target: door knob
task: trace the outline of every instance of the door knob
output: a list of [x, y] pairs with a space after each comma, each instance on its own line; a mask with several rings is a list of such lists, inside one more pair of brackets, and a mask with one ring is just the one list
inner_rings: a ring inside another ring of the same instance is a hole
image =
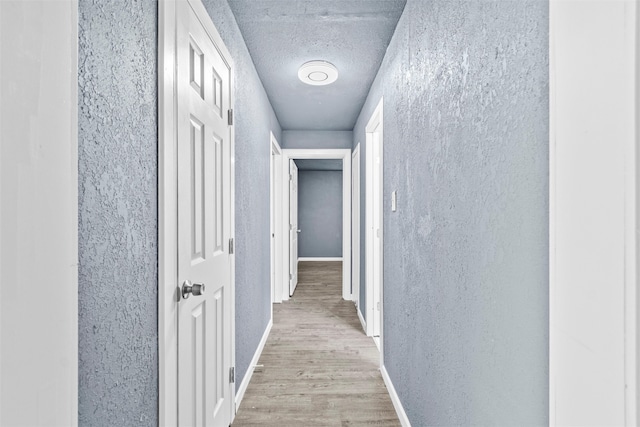
[[299, 229], [298, 228], [297, 233], [300, 233], [302, 231]]
[[195, 296], [199, 296], [204, 294], [205, 290], [205, 284], [195, 283], [192, 286], [191, 281], [187, 280], [183, 283], [181, 292], [183, 299], [187, 299], [192, 293]]

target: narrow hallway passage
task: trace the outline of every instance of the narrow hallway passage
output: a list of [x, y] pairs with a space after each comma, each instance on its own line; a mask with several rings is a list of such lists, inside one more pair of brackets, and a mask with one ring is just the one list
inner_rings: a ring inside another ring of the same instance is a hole
[[353, 304], [341, 298], [341, 262], [299, 262], [299, 283], [294, 295], [289, 301], [274, 305], [273, 327], [255, 371], [235, 419], [234, 426], [326, 426], [371, 425], [396, 426], [400, 424], [379, 370], [379, 353], [373, 341], [364, 334]]

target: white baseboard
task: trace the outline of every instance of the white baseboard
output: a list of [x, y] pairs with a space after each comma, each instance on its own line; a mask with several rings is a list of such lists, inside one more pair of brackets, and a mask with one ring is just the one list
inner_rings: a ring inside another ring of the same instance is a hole
[[356, 310], [364, 332], [366, 335], [366, 323], [365, 319], [364, 319], [360, 309], [357, 305], [356, 308]]
[[236, 393], [235, 402], [235, 411], [237, 412], [245, 393], [265, 345], [271, 330], [273, 324], [273, 320], [271, 319], [268, 324], [266, 329], [253, 357], [251, 361], [248, 369]]
[[299, 257], [297, 262], [304, 261], [341, 261], [344, 259], [341, 257]]
[[380, 369], [384, 381], [387, 388], [401, 424], [404, 427], [412, 427], [402, 405], [395, 389], [386, 369], [384, 365]]

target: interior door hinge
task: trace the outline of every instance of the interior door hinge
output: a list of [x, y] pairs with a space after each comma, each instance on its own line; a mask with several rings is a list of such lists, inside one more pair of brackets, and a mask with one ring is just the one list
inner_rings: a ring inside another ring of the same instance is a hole
[[235, 367], [231, 367], [229, 373], [229, 382], [231, 383], [235, 383]]
[[234, 240], [235, 239], [231, 238], [229, 240], [229, 254], [234, 254]]
[[228, 124], [229, 126], [233, 125], [233, 111], [234, 110], [230, 109], [228, 111]]

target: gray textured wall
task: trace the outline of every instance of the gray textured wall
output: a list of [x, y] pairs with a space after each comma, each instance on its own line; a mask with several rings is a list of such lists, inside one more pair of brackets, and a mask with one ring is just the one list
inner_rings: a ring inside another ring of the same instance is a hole
[[[79, 421], [81, 425], [156, 425], [158, 412], [157, 293], [157, 2], [150, 0], [124, 2], [120, 0], [80, 0], [79, 13], [79, 360]], [[269, 130], [281, 139], [281, 131], [226, 0], [205, 0], [205, 5], [235, 62], [236, 180], [236, 335], [237, 386], [241, 382], [270, 318], [269, 256], [269, 225], [268, 221], [269, 201]]]
[[236, 250], [236, 388], [243, 379], [271, 316], [270, 263], [269, 185], [270, 179], [269, 163], [270, 159], [270, 130], [280, 142], [282, 138], [281, 129], [254, 66], [234, 17], [226, 0], [203, 0], [205, 6], [230, 53], [235, 63], [235, 109], [234, 113], [235, 127], [235, 146]]
[[342, 171], [324, 171], [302, 170], [298, 172], [298, 227], [301, 231], [299, 238], [299, 257], [342, 257], [342, 230], [343, 226], [342, 219]]
[[348, 149], [352, 148], [353, 138], [353, 131], [324, 131], [306, 130], [302, 131], [298, 130], [284, 130], [282, 134], [281, 147], [285, 149]]
[[79, 424], [95, 426], [148, 426], [157, 424], [158, 403], [157, 346], [157, 28], [157, 3], [151, 0], [132, 2], [97, 0], [79, 0], [79, 122], [78, 126], [79, 162], [79, 287], [79, 373]]
[[[384, 352], [385, 364], [412, 425], [545, 425], [548, 421], [548, 5], [547, 1], [435, 1], [409, 0], [354, 132], [355, 142], [364, 140], [364, 127], [380, 98], [384, 94]], [[392, 190], [398, 190], [398, 211], [391, 213], [389, 201]]]

